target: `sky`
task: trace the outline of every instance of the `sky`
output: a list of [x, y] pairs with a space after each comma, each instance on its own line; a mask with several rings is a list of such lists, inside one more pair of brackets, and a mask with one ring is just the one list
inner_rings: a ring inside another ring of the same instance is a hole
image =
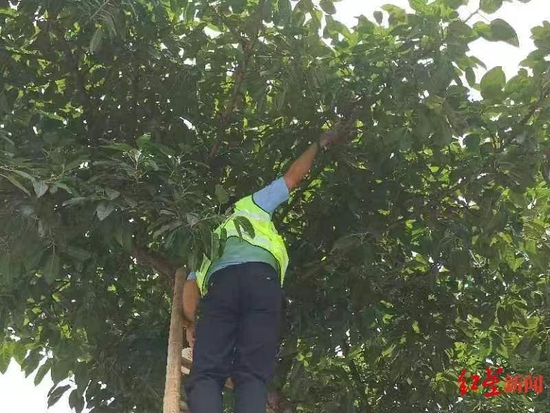
[[[475, 21], [484, 21], [501, 18], [507, 21], [516, 29], [520, 42], [519, 49], [503, 43], [491, 43], [481, 40], [471, 44], [472, 55], [481, 59], [489, 68], [502, 65], [509, 79], [517, 72], [519, 64], [535, 46], [530, 38], [530, 28], [540, 25], [544, 21], [550, 21], [550, 8], [548, 4], [549, 0], [531, 0], [530, 4], [522, 4], [518, 2], [506, 3], [496, 14], [477, 16], [469, 21], [472, 25]], [[26, 378], [16, 363], [12, 361], [6, 373], [0, 376], [0, 413], [72, 413], [68, 405], [68, 392], [53, 408], [47, 409], [47, 393], [53, 382], [48, 375], [39, 386], [35, 387], [33, 383], [34, 374]], [[350, 26], [355, 25], [356, 21], [355, 17], [362, 14], [371, 18], [373, 11], [378, 10], [382, 4], [390, 3], [408, 9], [408, 0], [343, 0], [336, 3], [337, 9], [336, 19]], [[478, 7], [479, 1], [472, 0], [468, 6], [460, 10], [462, 16], [467, 17]]]

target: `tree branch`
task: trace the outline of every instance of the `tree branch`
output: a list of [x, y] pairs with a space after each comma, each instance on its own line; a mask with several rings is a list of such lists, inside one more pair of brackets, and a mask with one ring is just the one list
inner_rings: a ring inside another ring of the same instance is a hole
[[[533, 103], [530, 108], [526, 115], [518, 122], [518, 125], [526, 126], [533, 117], [542, 107], [544, 107], [543, 103], [550, 95], [550, 85], [547, 84], [541, 88], [539, 97], [536, 102]], [[504, 138], [503, 137], [501, 151], [505, 149], [507, 145], [511, 143], [516, 137], [512, 134], [509, 135]]]
[[151, 250], [146, 247], [140, 246], [133, 246], [132, 253], [136, 259], [138, 263], [143, 266], [147, 266], [153, 269], [159, 273], [169, 277], [170, 280], [173, 280], [175, 274], [178, 267], [174, 264], [167, 258], [163, 255], [157, 252]]
[[66, 63], [70, 72], [73, 75], [75, 83], [75, 91], [83, 108], [87, 124], [88, 138], [91, 142], [96, 142], [98, 138], [100, 127], [100, 122], [95, 122], [91, 112], [93, 105], [90, 98], [87, 93], [86, 88], [86, 83], [77, 59], [65, 37], [64, 28], [60, 25], [58, 20], [55, 20], [55, 16], [52, 16], [52, 19], [48, 21], [48, 25], [53, 29], [52, 31], [61, 43], [61, 48], [65, 56]]
[[464, 23], [466, 23], [473, 17], [479, 13], [481, 9], [478, 7], [475, 11], [470, 14], [464, 21]]
[[522, 119], [519, 123], [520, 125], [525, 126], [542, 106], [543, 101], [550, 95], [550, 85], [541, 90], [541, 93], [538, 100], [532, 106], [529, 111]]
[[242, 61], [238, 66], [234, 74], [234, 84], [230, 99], [227, 106], [221, 114], [220, 119], [220, 123], [218, 129], [218, 133], [217, 140], [213, 146], [209, 156], [212, 158], [216, 155], [223, 140], [225, 130], [228, 122], [235, 109], [236, 104], [241, 91], [246, 71], [253, 54], [255, 44], [258, 39], [262, 21], [263, 21], [262, 14], [263, 8], [266, 0], [260, 0], [255, 16], [255, 22], [253, 32], [249, 40], [247, 41], [240, 36], [238, 36], [238, 41], [242, 43], [244, 48], [244, 57]]

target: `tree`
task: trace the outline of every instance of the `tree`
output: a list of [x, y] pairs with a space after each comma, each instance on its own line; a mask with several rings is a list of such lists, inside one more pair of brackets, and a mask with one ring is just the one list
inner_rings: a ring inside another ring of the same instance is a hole
[[[69, 387], [58, 383], [70, 376], [76, 385], [68, 400], [80, 412], [85, 404], [96, 412], [161, 410], [172, 279], [179, 266], [195, 268], [203, 253], [212, 254], [224, 246], [210, 231], [222, 220], [229, 196], [249, 194], [280, 174], [293, 158], [329, 124], [352, 117], [358, 118], [358, 136], [342, 149], [325, 153], [306, 183], [275, 218], [289, 245], [291, 264], [285, 288], [290, 303], [271, 404], [275, 411], [331, 412], [510, 411], [544, 410], [548, 393], [491, 397], [470, 393], [458, 402], [457, 378], [464, 367], [481, 373], [489, 362], [511, 373], [550, 375], [548, 334], [550, 320], [548, 162], [550, 24], [532, 29], [537, 48], [523, 63], [519, 73], [508, 81], [499, 67], [477, 76], [484, 63], [468, 54], [468, 44], [480, 38], [517, 44], [516, 32], [503, 19], [471, 26], [458, 18], [457, 10], [466, 0], [411, 0], [414, 15], [389, 4], [372, 21], [362, 15], [352, 29], [335, 20], [333, 0], [322, 0], [319, 7], [310, 0], [223, 0], [214, 3], [200, 0], [62, 0], [0, 2], [0, 211], [2, 222], [0, 230], [0, 372], [13, 356], [29, 374], [37, 369], [36, 383], [50, 371], [54, 382], [49, 401], [54, 404]], [[482, 11], [492, 14], [503, 1], [481, 1]], [[483, 99], [473, 99], [472, 90], [480, 91]], [[387, 27], [379, 24], [384, 15], [389, 18]]]

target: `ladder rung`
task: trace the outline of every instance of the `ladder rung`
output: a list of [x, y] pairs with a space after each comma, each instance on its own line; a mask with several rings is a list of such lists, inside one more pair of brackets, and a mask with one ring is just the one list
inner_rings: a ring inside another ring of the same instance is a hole
[[[181, 370], [183, 375], [187, 375], [189, 374], [192, 363], [192, 350], [189, 348], [187, 348], [182, 350], [182, 363]], [[225, 384], [225, 388], [229, 390], [233, 390], [234, 387], [232, 382], [231, 379], [227, 379], [226, 383]]]

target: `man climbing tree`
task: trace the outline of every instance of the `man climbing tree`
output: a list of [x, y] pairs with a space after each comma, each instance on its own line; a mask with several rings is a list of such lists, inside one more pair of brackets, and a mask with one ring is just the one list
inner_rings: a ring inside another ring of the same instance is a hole
[[[266, 411], [267, 393], [266, 387], [273, 373], [278, 345], [283, 299], [282, 286], [288, 262], [288, 257], [284, 242], [271, 221], [272, 214], [279, 205], [288, 199], [289, 194], [308, 173], [319, 150], [345, 137], [350, 129], [346, 126], [338, 125], [331, 130], [326, 132], [295, 161], [284, 175], [263, 189], [238, 201], [230, 218], [215, 231], [220, 235], [225, 230], [227, 241], [222, 256], [212, 261], [205, 257], [199, 269], [189, 275], [184, 288], [184, 315], [191, 324], [187, 327], [187, 340], [194, 349], [193, 363], [190, 374], [185, 384], [189, 405], [193, 413], [207, 413], [222, 412], [222, 388], [227, 378], [231, 377], [234, 383], [236, 400], [235, 413], [257, 413]], [[251, 222], [254, 234], [238, 230], [235, 220], [243, 216]], [[201, 295], [201, 312], [197, 325], [195, 339], [195, 315]]]

